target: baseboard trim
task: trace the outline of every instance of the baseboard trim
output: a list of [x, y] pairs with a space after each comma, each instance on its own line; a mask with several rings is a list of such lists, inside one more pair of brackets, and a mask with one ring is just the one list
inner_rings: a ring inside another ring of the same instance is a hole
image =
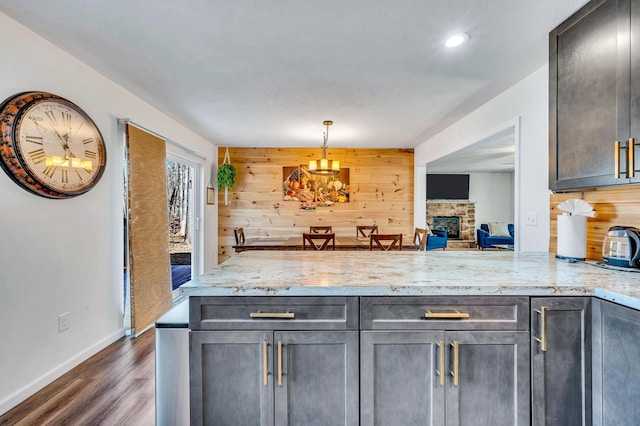
[[122, 328], [115, 332], [78, 354], [33, 381], [6, 398], [0, 401], [0, 415], [4, 414], [52, 382], [100, 351], [116, 341], [125, 335], [125, 330]]

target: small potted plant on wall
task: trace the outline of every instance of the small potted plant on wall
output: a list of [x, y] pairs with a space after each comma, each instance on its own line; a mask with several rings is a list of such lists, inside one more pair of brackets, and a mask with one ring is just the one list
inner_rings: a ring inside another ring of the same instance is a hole
[[223, 163], [219, 168], [217, 173], [218, 187], [220, 191], [224, 186], [225, 192], [225, 205], [229, 204], [228, 203], [228, 190], [234, 188], [237, 171], [236, 173], [236, 167], [231, 164], [228, 149], [227, 147], [224, 158]]

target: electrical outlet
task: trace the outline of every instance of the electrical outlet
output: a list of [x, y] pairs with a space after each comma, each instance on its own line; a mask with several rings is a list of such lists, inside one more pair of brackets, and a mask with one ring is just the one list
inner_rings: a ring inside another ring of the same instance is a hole
[[70, 314], [71, 313], [68, 312], [61, 314], [58, 317], [58, 332], [62, 332], [70, 328]]
[[526, 221], [526, 225], [529, 226], [537, 226], [538, 224], [538, 217], [537, 212], [528, 212], [527, 214]]

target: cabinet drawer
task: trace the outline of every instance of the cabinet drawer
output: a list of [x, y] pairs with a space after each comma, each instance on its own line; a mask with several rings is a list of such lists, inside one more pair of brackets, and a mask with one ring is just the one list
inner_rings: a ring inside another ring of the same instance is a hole
[[475, 297], [471, 296], [450, 297], [361, 297], [361, 329], [417, 329], [440, 330], [529, 330], [529, 297]]
[[357, 297], [278, 297], [274, 296], [258, 297], [230, 297], [196, 296], [190, 298], [189, 326], [193, 330], [264, 330], [268, 329], [281, 330], [358, 330], [358, 308], [359, 302]]

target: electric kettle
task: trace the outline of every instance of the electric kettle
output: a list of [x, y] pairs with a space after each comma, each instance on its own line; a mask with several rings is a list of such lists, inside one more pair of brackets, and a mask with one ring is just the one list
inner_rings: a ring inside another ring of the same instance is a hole
[[609, 229], [607, 234], [604, 238], [602, 252], [604, 263], [613, 266], [633, 268], [640, 268], [640, 230], [634, 227], [614, 226]]

